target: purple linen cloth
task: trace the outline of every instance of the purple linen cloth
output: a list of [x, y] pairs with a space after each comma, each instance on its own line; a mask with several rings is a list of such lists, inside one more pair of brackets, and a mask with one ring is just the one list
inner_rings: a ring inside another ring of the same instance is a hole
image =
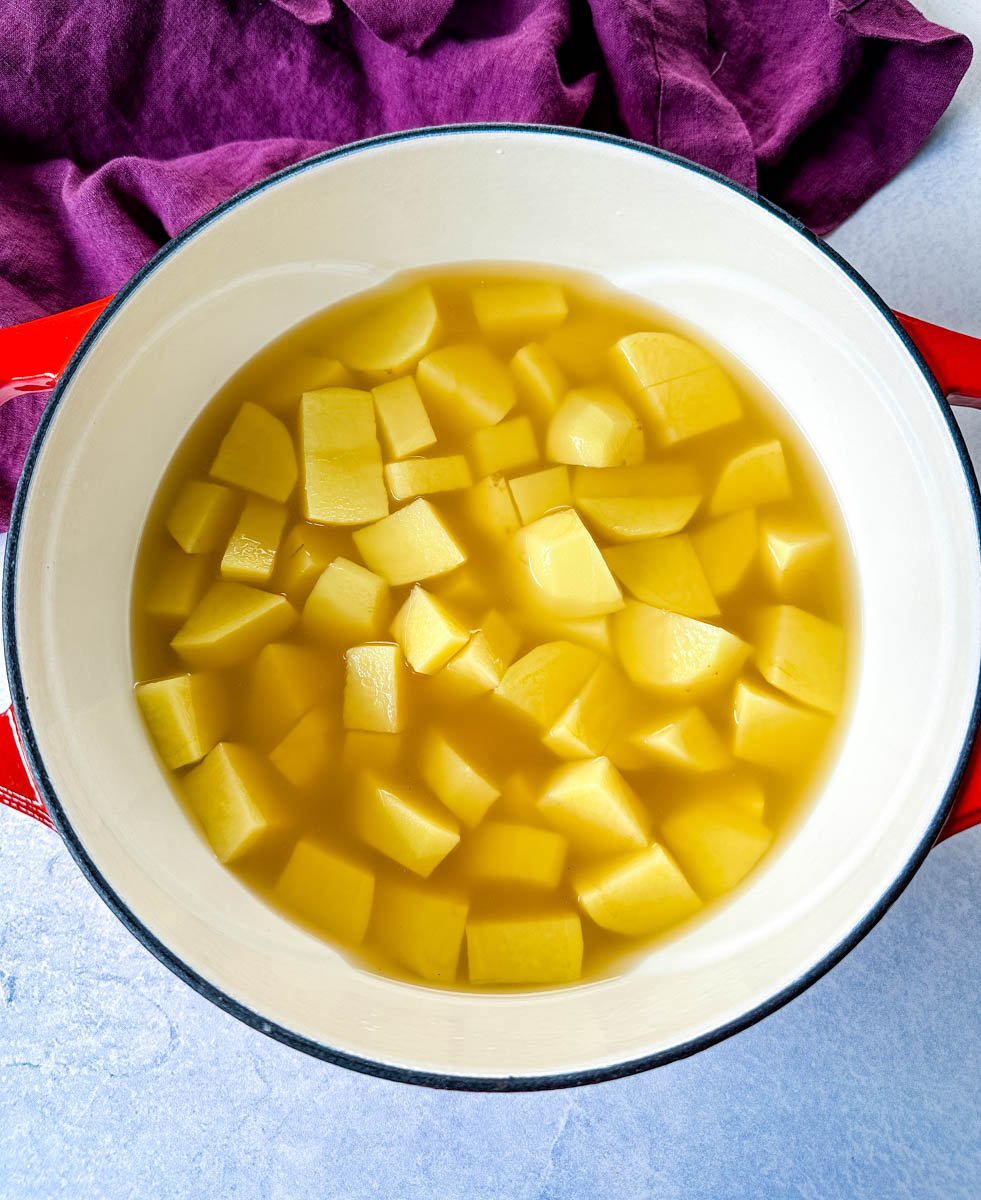
[[[0, 326], [37, 317], [112, 292], [166, 239], [225, 197], [277, 169], [325, 148], [381, 132], [449, 122], [491, 120], [552, 123], [610, 130], [690, 157], [768, 195], [821, 233], [832, 229], [909, 161], [944, 111], [971, 59], [968, 39], [929, 22], [905, 0], [455, 0], [54, 0], [0, 0]], [[47, 397], [38, 393], [0, 407], [0, 529], [4, 528], [29, 438]]]

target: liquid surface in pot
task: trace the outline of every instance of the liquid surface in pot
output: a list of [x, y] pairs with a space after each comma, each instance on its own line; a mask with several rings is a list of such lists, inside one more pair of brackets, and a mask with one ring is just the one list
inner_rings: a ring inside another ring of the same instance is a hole
[[587, 276], [482, 266], [407, 277], [321, 313], [262, 350], [214, 397], [174, 457], [147, 522], [133, 589], [135, 697], [178, 795], [219, 858], [271, 903], [374, 970], [440, 986], [491, 988], [563, 984], [619, 970], [643, 946], [692, 920], [749, 876], [815, 788], [835, 740], [854, 643], [849, 567], [837, 514], [804, 442], [759, 385], [659, 312]]

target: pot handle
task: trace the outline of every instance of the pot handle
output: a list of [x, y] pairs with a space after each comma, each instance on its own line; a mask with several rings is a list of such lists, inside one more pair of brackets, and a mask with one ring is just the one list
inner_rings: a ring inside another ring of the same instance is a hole
[[[23, 324], [0, 329], [0, 404], [22, 393], [48, 390], [53, 386], [85, 334], [112, 297], [106, 297], [73, 309]], [[925, 360], [950, 403], [981, 407], [981, 340], [897, 312], [897, 318]], [[27, 769], [12, 709], [0, 714], [0, 801], [49, 826], [53, 825]], [[957, 799], [938, 840], [981, 823], [981, 740], [975, 744]]]

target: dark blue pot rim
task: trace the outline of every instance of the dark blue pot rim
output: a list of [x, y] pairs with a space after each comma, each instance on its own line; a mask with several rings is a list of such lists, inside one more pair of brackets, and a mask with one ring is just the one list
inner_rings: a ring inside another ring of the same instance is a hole
[[126, 928], [164, 965], [208, 1000], [244, 1023], [293, 1048], [341, 1067], [393, 1081], [450, 1090], [500, 1092], [544, 1090], [601, 1083], [677, 1061], [714, 1045], [771, 1015], [825, 975], [873, 928], [905, 889], [936, 839], [955, 801], [981, 721], [981, 662], [970, 723], [954, 770], [923, 838], [880, 900], [829, 954], [788, 986], [744, 1015], [697, 1038], [651, 1055], [597, 1068], [548, 1075], [495, 1077], [442, 1074], [400, 1067], [349, 1054], [300, 1035], [274, 1023], [233, 999], [185, 965], [137, 919], [88, 855], [70, 823], [47, 774], [34, 731], [21, 672], [16, 633], [16, 569], [24, 516], [35, 466], [49, 428], [69, 384], [104, 329], [127, 300], [178, 248], [237, 206], [281, 181], [330, 161], [391, 143], [475, 132], [544, 135], [608, 144], [673, 163], [739, 194], [794, 231], [830, 260], [874, 305], [925, 378], [946, 423], [972, 499], [981, 557], [981, 496], [966, 446], [944, 395], [919, 352], [886, 303], [849, 263], [788, 212], [718, 173], [673, 154], [615, 136], [560, 127], [503, 123], [475, 123], [406, 131], [363, 140], [318, 155], [284, 169], [226, 200], [169, 241], [118, 291], [81, 342], [61, 376], [34, 435], [15, 496], [5, 556], [2, 600], [4, 645], [10, 693], [28, 764], [53, 822], [85, 877]]

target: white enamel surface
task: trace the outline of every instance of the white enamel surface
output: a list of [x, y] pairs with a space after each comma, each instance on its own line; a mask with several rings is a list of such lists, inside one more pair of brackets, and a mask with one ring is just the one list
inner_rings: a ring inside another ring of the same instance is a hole
[[[601, 1068], [665, 1051], [737, 1020], [796, 982], [847, 937], [902, 873], [937, 811], [969, 725], [981, 649], [981, 583], [970, 494], [945, 420], [926, 382], [872, 302], [816, 248], [747, 199], [679, 166], [608, 143], [500, 130], [443, 135], [375, 146], [301, 172], [234, 208], [181, 246], [136, 289], [102, 334], [66, 391], [34, 472], [15, 572], [17, 640], [30, 717], [50, 780], [84, 850], [126, 907], [179, 961], [261, 1018], [337, 1050], [383, 1063], [452, 1075], [531, 1076]], [[148, 505], [175, 446], [215, 389], [263, 344], [311, 312], [407, 267], [473, 259], [526, 260], [594, 271], [701, 327], [777, 393], [826, 470], [843, 509], [859, 566], [862, 642], [852, 722], [819, 802], [792, 838], [726, 906], [616, 979], [556, 992], [507, 997], [444, 993], [375, 979], [272, 912], [218, 865], [179, 809], [150, 751], [130, 696], [128, 605], [133, 561]]]

